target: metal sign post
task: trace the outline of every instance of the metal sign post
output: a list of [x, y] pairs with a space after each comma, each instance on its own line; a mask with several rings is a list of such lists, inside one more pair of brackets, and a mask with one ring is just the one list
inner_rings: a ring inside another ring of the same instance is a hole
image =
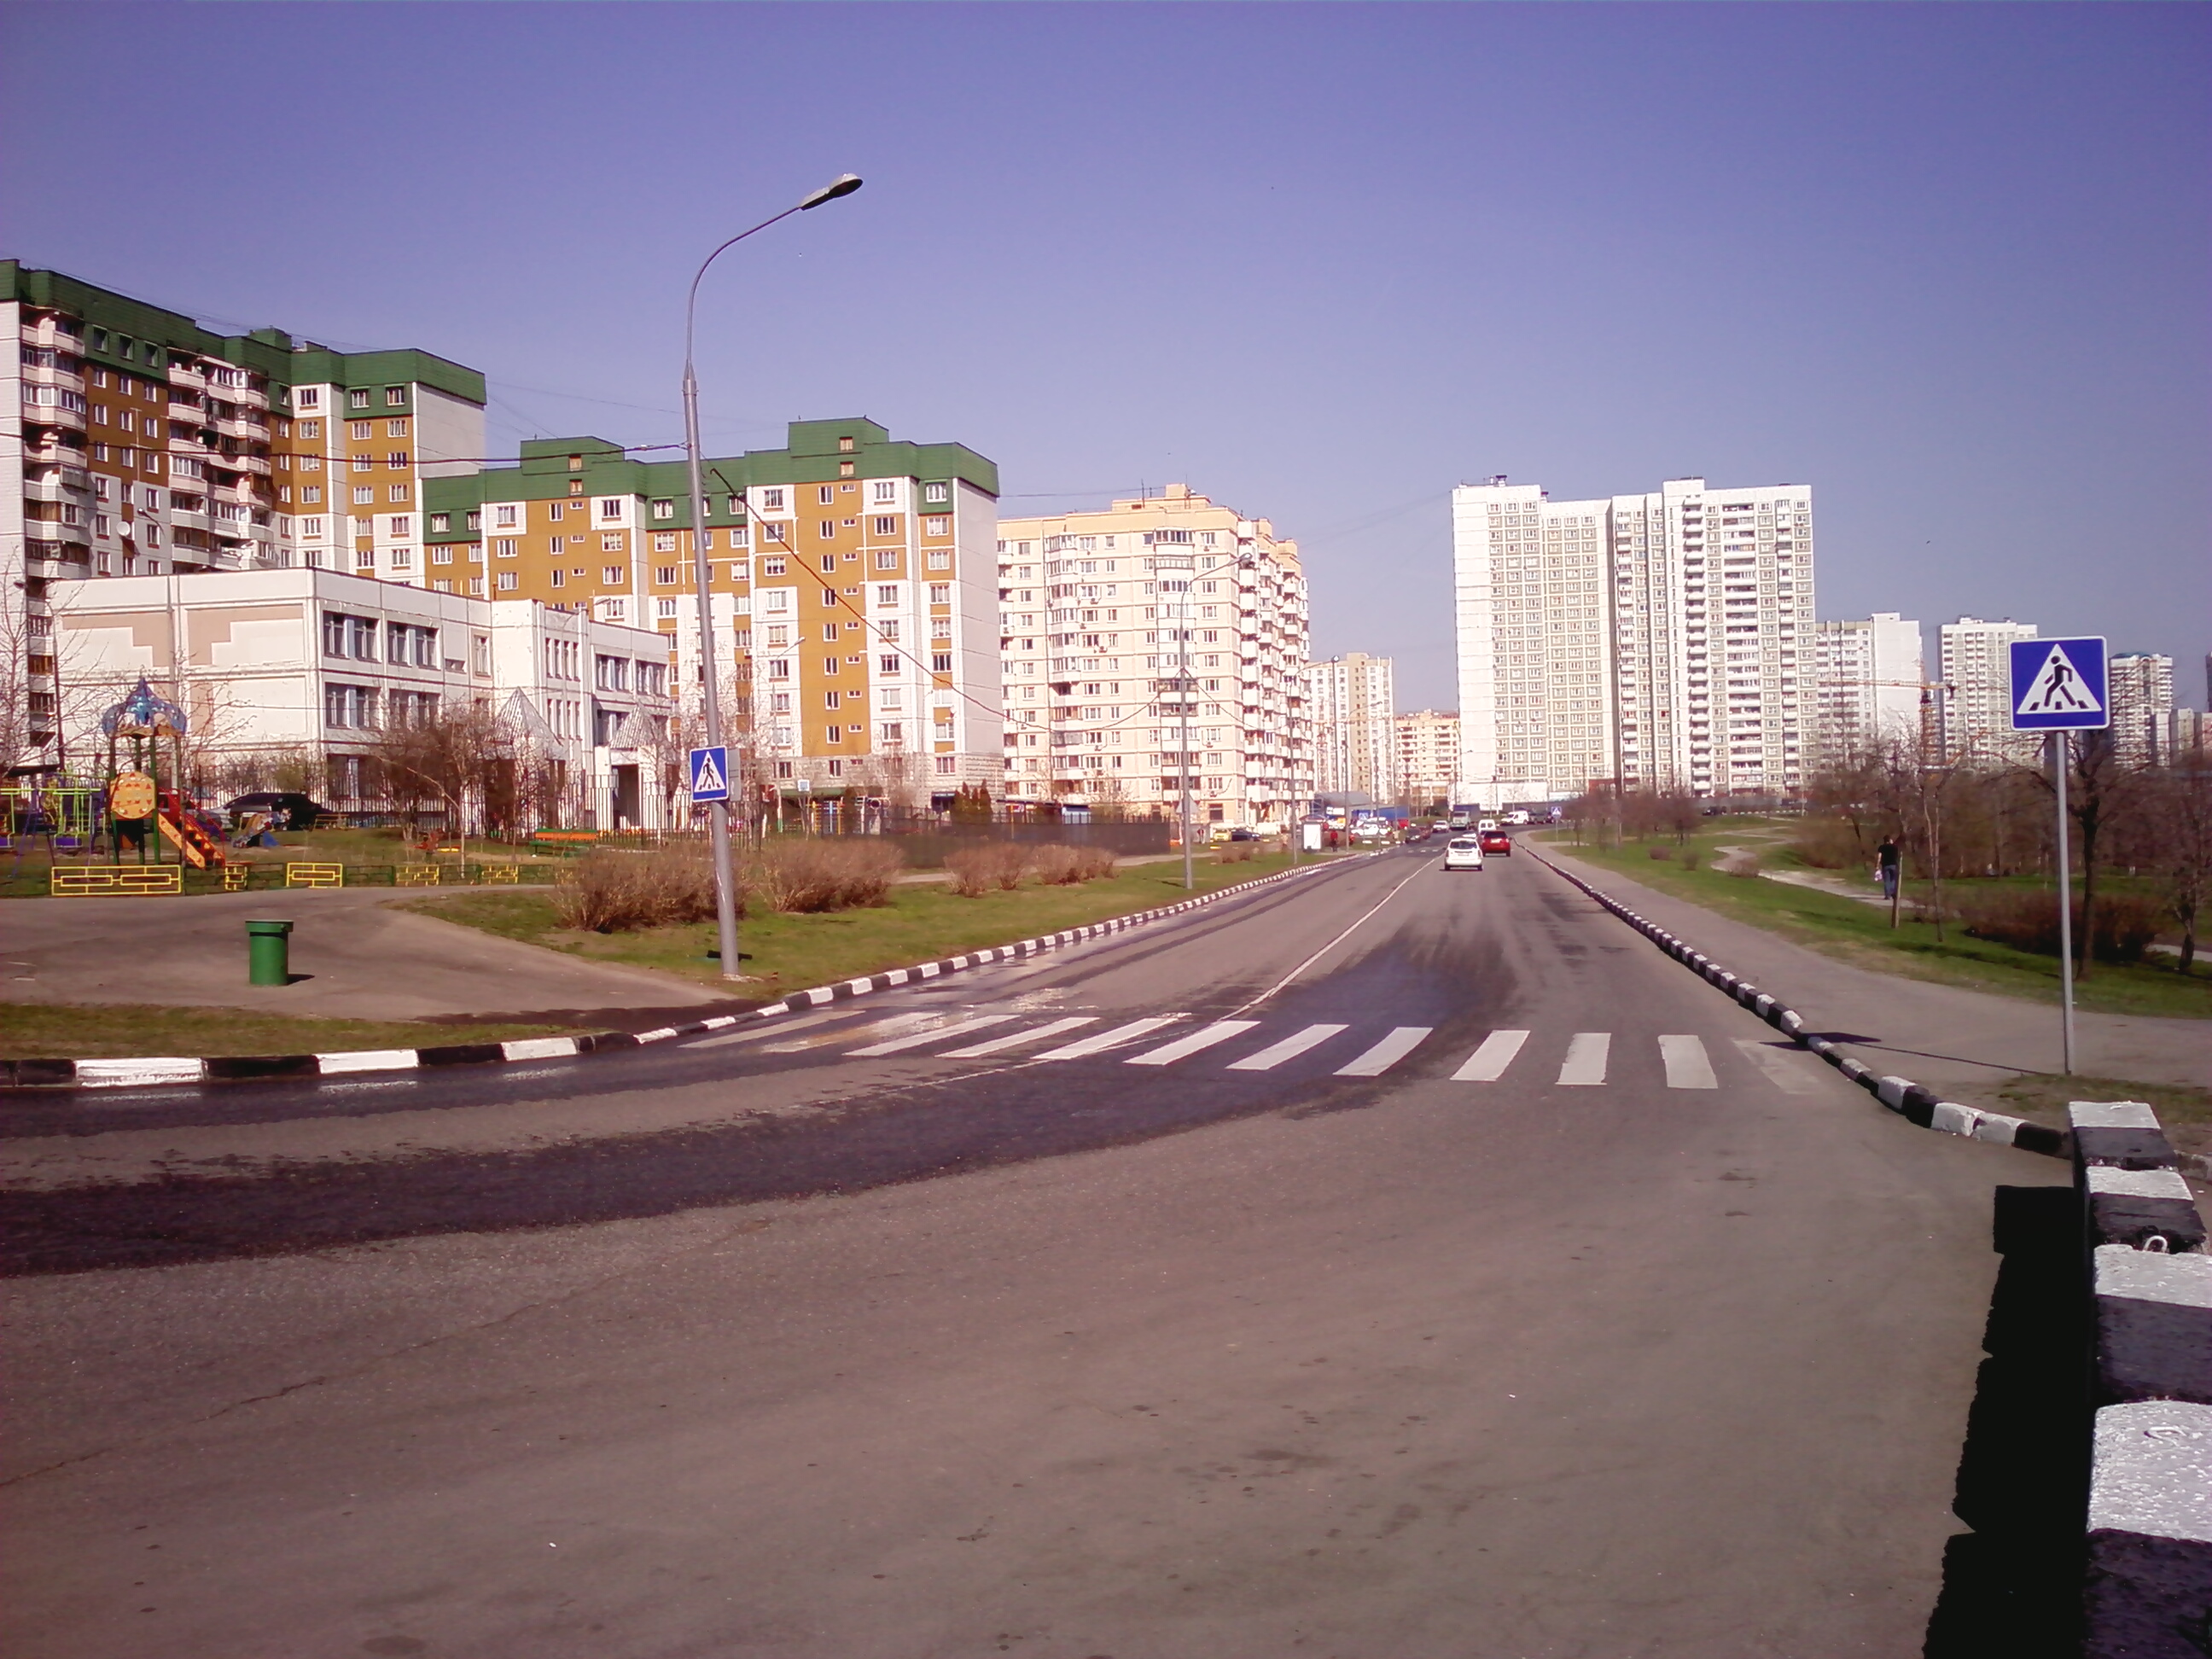
[[[2014, 641], [2009, 644], [2013, 730], [2048, 732], [2057, 815], [2056, 833], [2061, 958], [2063, 1069], [2069, 1076], [2075, 1070], [2074, 970], [2070, 860], [2067, 790], [2070, 758], [2070, 731], [2105, 729], [2110, 722], [2105, 639], [2098, 635], [2061, 639]], [[2084, 941], [2086, 948], [2094, 949], [2094, 939]]]

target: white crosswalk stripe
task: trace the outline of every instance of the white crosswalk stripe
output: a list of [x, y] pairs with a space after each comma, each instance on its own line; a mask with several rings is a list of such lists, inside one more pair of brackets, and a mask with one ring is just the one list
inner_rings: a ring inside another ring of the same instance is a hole
[[1577, 1033], [1571, 1040], [1568, 1050], [1555, 1082], [1559, 1086], [1596, 1086], [1606, 1082], [1611, 1033]]
[[1531, 1035], [1526, 1030], [1499, 1030], [1492, 1032], [1452, 1077], [1456, 1081], [1494, 1082], [1500, 1079]]
[[1414, 1049], [1435, 1029], [1429, 1027], [1398, 1027], [1360, 1055], [1336, 1072], [1339, 1076], [1368, 1077], [1379, 1076]]
[[1004, 1024], [1016, 1017], [1011, 1014], [995, 1014], [976, 1017], [949, 1025], [938, 1027], [851, 1050], [850, 1055], [872, 1057], [890, 1054]]
[[1341, 1024], [1316, 1024], [1252, 1054], [1232, 1063], [1224, 1069], [1238, 1071], [1269, 1071], [1350, 1028]]
[[1097, 1023], [1097, 1016], [1074, 1016], [1054, 1020], [1042, 1026], [997, 1037], [981, 1043], [947, 1051], [944, 1057], [965, 1059], [983, 1057], [1044, 1039], [1070, 1030]]
[[1152, 1030], [1174, 1023], [1180, 1016], [1172, 1015], [1138, 1019], [1048, 1051], [1036, 1058], [1042, 1060], [1064, 1060], [1085, 1058], [1132, 1041]]
[[1216, 1022], [1143, 1054], [1131, 1057], [1123, 1063], [1133, 1065], [1166, 1066], [1256, 1027], [1260, 1022], [1253, 1020], [1224, 1020]]
[[1709, 1056], [1701, 1040], [1694, 1035], [1663, 1035], [1657, 1038], [1669, 1089], [1712, 1089], [1719, 1086]]

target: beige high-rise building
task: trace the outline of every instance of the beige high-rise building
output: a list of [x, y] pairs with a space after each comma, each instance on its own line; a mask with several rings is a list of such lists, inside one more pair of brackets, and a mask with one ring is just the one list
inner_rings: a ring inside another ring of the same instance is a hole
[[2153, 653], [2126, 653], [2110, 657], [2107, 665], [2107, 694], [2112, 737], [2118, 757], [2124, 765], [2139, 767], [2170, 760], [2174, 744], [2174, 704], [2173, 662], [2171, 657]]
[[1449, 805], [1457, 777], [1462, 726], [1457, 714], [1430, 709], [1398, 714], [1394, 721], [1397, 782], [1392, 797], [1419, 811], [1442, 803]]
[[2038, 637], [2038, 627], [2006, 619], [1996, 623], [1964, 617], [1940, 629], [1941, 678], [1946, 706], [1943, 721], [1948, 758], [1971, 765], [1997, 765], [2010, 762], [2032, 764], [2042, 750], [2042, 735], [2013, 732], [2009, 647], [2014, 641]]
[[1117, 500], [1104, 510], [999, 520], [1000, 624], [1005, 714], [1004, 793], [1009, 805], [1050, 803], [1146, 816], [1175, 816], [1188, 777], [1197, 822], [1261, 825], [1297, 817], [1314, 793], [1312, 736], [1302, 673], [1308, 644], [1307, 592], [1295, 542], [1277, 537], [1267, 519], [1247, 516], [1175, 483], [1160, 495]]
[[1865, 620], [1820, 621], [1814, 624], [1816, 724], [1820, 764], [1832, 766], [1886, 752], [1896, 744], [1917, 742], [1922, 721], [1923, 647], [1919, 624], [1893, 613], [1877, 613]]
[[1381, 803], [1395, 799], [1397, 790], [1393, 732], [1395, 691], [1392, 659], [1356, 653], [1307, 665], [1305, 675], [1314, 736], [1317, 794], [1363, 793]]

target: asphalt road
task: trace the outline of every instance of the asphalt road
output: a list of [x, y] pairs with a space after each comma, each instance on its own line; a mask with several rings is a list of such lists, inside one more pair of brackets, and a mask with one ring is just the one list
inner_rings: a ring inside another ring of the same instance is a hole
[[1348, 1656], [1819, 1655], [1918, 1652], [1938, 1594], [1992, 1285], [1991, 1213], [2002, 1187], [2063, 1186], [2056, 1162], [1922, 1132], [1878, 1109], [1524, 857], [1458, 874], [1411, 852], [1364, 860], [1085, 949], [983, 970], [742, 1035], [583, 1061], [416, 1078], [0, 1103], [0, 1238], [9, 1266], [5, 1619], [18, 1657], [313, 1656]]

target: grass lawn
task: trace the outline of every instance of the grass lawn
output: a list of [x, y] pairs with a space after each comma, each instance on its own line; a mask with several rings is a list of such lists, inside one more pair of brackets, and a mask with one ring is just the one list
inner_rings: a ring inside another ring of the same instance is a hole
[[[1946, 925], [1939, 942], [1933, 924], [1905, 919], [1892, 931], [1886, 908], [1833, 893], [1762, 878], [1723, 875], [1711, 867], [1721, 847], [1754, 848], [1770, 870], [1799, 867], [1784, 848], [1790, 826], [1768, 820], [1728, 818], [1692, 836], [1688, 844], [1699, 852], [1696, 868], [1650, 856], [1651, 846], [1675, 852], [1674, 841], [1630, 842], [1615, 849], [1576, 845], [1564, 831], [1543, 836], [1546, 847], [1603, 869], [1615, 870], [1654, 889], [1772, 932], [1837, 958], [1877, 971], [2056, 1003], [2059, 994], [2058, 959], [1966, 936], [1956, 923]], [[2076, 981], [2076, 1006], [2106, 1012], [2212, 1019], [2212, 974], [2202, 968], [2185, 979], [2168, 958], [2130, 967], [2099, 963]]]
[[372, 1048], [431, 1047], [552, 1034], [571, 1029], [547, 1024], [360, 1021], [264, 1015], [234, 1008], [0, 1003], [0, 1058], [98, 1058], [157, 1055], [195, 1056], [279, 1054]]
[[[883, 907], [805, 915], [756, 912], [740, 923], [743, 968], [752, 981], [730, 988], [742, 1000], [762, 1003], [799, 990], [991, 946], [1170, 904], [1183, 897], [1180, 860], [1136, 866], [1104, 879], [1065, 888], [1030, 886], [968, 899], [935, 884], [896, 885]], [[464, 896], [426, 900], [409, 907], [427, 915], [585, 957], [653, 969], [713, 985], [721, 985], [720, 963], [706, 957], [716, 937], [713, 922], [605, 935], [559, 928], [550, 893], [472, 890]], [[1288, 855], [1278, 854], [1223, 865], [1201, 854], [1195, 866], [1197, 890], [1202, 892], [1244, 883], [1288, 866]]]

